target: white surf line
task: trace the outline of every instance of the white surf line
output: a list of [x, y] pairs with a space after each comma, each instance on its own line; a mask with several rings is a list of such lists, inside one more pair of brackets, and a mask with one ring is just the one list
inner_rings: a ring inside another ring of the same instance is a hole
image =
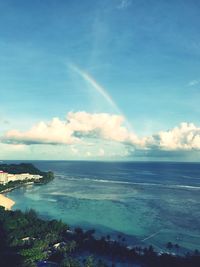
[[[158, 231], [155, 233], [154, 233], [142, 240], [140, 241], [143, 242], [155, 236], [163, 230], [160, 230]], [[152, 244], [154, 248], [155, 246], [159, 251], [159, 252], [163, 251], [167, 251], [165, 249], [158, 246], [159, 245]]]
[[160, 230], [156, 232], [147, 237], [140, 241], [143, 242], [155, 236], [162, 231]]

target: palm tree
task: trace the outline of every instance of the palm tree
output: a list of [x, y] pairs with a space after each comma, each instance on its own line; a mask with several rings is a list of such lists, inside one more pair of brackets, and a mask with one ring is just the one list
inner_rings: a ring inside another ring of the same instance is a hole
[[69, 247], [67, 248], [69, 248], [69, 252], [72, 253], [75, 249], [77, 245], [75, 241], [74, 240], [69, 243]]
[[175, 244], [174, 246], [178, 253], [180, 246], [177, 244]]
[[170, 242], [168, 242], [166, 246], [167, 248], [167, 249], [171, 250], [173, 248], [173, 244]]
[[106, 237], [109, 242], [110, 240], [110, 235], [107, 235]]
[[117, 237], [118, 239], [119, 241], [122, 237], [119, 233]]

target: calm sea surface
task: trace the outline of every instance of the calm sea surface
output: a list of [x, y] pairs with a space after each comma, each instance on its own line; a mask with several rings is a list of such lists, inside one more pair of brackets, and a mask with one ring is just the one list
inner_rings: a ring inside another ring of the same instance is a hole
[[159, 248], [163, 248], [168, 241], [180, 244], [183, 248], [190, 249], [200, 248], [200, 164], [196, 163], [149, 163], [127, 162], [88, 162], [56, 161], [31, 161], [35, 166], [44, 171], [51, 170], [55, 173], [55, 180], [46, 185], [38, 186], [28, 186], [12, 191], [6, 195], [16, 201], [15, 209], [20, 209], [25, 210], [29, 208], [34, 208], [42, 217], [61, 219], [73, 227], [79, 225], [87, 228], [95, 228], [98, 234], [110, 234], [114, 236], [122, 233], [126, 235], [126, 239], [130, 243], [144, 245], [151, 244]]

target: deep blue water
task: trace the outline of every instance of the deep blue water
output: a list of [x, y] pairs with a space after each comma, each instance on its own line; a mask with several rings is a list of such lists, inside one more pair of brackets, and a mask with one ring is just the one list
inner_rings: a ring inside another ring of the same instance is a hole
[[19, 209], [35, 208], [43, 217], [61, 219], [73, 226], [80, 225], [86, 228], [95, 228], [99, 234], [104, 234], [108, 233], [114, 235], [120, 233], [125, 234], [127, 239], [134, 244], [142, 244], [147, 245], [151, 244], [159, 248], [163, 248], [168, 241], [179, 244], [184, 248], [189, 249], [200, 248], [200, 164], [194, 163], [122, 162], [92, 162], [70, 161], [34, 161], [33, 164], [43, 171], [51, 170], [55, 173], [56, 177], [51, 183], [41, 186], [29, 186], [15, 190], [7, 194], [11, 198], [16, 202], [14, 209]]

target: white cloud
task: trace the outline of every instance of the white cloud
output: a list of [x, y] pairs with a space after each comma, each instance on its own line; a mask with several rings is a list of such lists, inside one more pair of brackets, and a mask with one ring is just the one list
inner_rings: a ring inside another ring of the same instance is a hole
[[58, 118], [53, 118], [53, 119], [50, 123], [41, 122], [35, 125], [29, 130], [25, 132], [21, 132], [17, 130], [12, 130], [7, 132], [3, 138], [2, 140], [3, 140], [8, 143], [12, 143], [31, 144], [70, 144], [75, 143], [79, 140], [76, 137], [72, 136], [73, 132], [66, 121], [62, 121]]
[[200, 128], [191, 123], [182, 123], [177, 127], [173, 128], [172, 130], [166, 131], [161, 131], [157, 134], [153, 135], [153, 136], [148, 138], [146, 142], [146, 146], [150, 148], [154, 147], [155, 148], [162, 150], [199, 150], [200, 148]]
[[24, 144], [74, 144], [82, 142], [82, 139], [86, 138], [97, 138], [119, 142], [123, 142], [139, 144], [141, 142], [134, 133], [130, 133], [124, 125], [123, 127], [124, 120], [123, 116], [119, 115], [113, 115], [105, 113], [95, 113], [93, 114], [85, 112], [69, 112], [65, 120], [63, 121], [58, 118], [54, 118], [48, 123], [44, 122], [40, 122], [32, 127], [30, 130], [23, 132], [16, 130], [12, 130], [7, 132], [2, 139], [5, 143]]
[[99, 151], [98, 156], [102, 157], [105, 156], [105, 152], [104, 149], [100, 148]]
[[80, 112], [74, 113], [70, 112], [67, 117], [69, 124], [70, 128], [73, 129], [74, 135], [80, 137], [78, 138], [87, 137], [101, 138], [103, 139], [110, 140], [118, 142], [123, 142], [128, 139], [129, 133], [127, 129], [123, 126], [124, 118], [120, 115], [113, 115], [105, 113], [98, 113], [93, 114], [84, 112]]
[[120, 2], [118, 6], [116, 7], [119, 9], [125, 9], [129, 6], [130, 6], [132, 2], [130, 1], [132, 0], [120, 0]]
[[91, 157], [92, 156], [91, 152], [87, 151], [85, 155], [87, 157]]
[[14, 158], [17, 159], [19, 155], [23, 155], [28, 153], [29, 151], [29, 147], [25, 145], [21, 144], [8, 144], [0, 143], [0, 158], [1, 160], [4, 159]]
[[[30, 130], [22, 132], [23, 131], [14, 130], [8, 131], [1, 139], [3, 143], [14, 145], [13, 150], [24, 148], [24, 145], [33, 145], [37, 144], [48, 145], [72, 145], [70, 150], [73, 155], [80, 155], [79, 150], [80, 146], [88, 147], [92, 145], [94, 148], [97, 139], [101, 141], [106, 140], [125, 145], [124, 150], [131, 151], [134, 149], [139, 150], [175, 151], [184, 150], [186, 151], [191, 150], [200, 150], [200, 128], [191, 123], [182, 123], [178, 126], [168, 131], [161, 131], [153, 135], [140, 138], [134, 132], [130, 132], [124, 125], [124, 118], [120, 115], [113, 115], [105, 113], [88, 113], [83, 111], [81, 112], [69, 112], [67, 115], [65, 120], [61, 120], [58, 118], [54, 118], [49, 122], [41, 122], [33, 126]], [[101, 145], [97, 153], [98, 156], [106, 156], [105, 151]], [[87, 157], [92, 156], [86, 152], [84, 152]], [[109, 149], [112, 150], [112, 144]]]
[[78, 149], [73, 146], [72, 145], [71, 150], [72, 154], [74, 155], [78, 155], [79, 151]]
[[189, 86], [194, 86], [199, 84], [200, 82], [199, 80], [193, 80], [189, 82], [188, 85]]

